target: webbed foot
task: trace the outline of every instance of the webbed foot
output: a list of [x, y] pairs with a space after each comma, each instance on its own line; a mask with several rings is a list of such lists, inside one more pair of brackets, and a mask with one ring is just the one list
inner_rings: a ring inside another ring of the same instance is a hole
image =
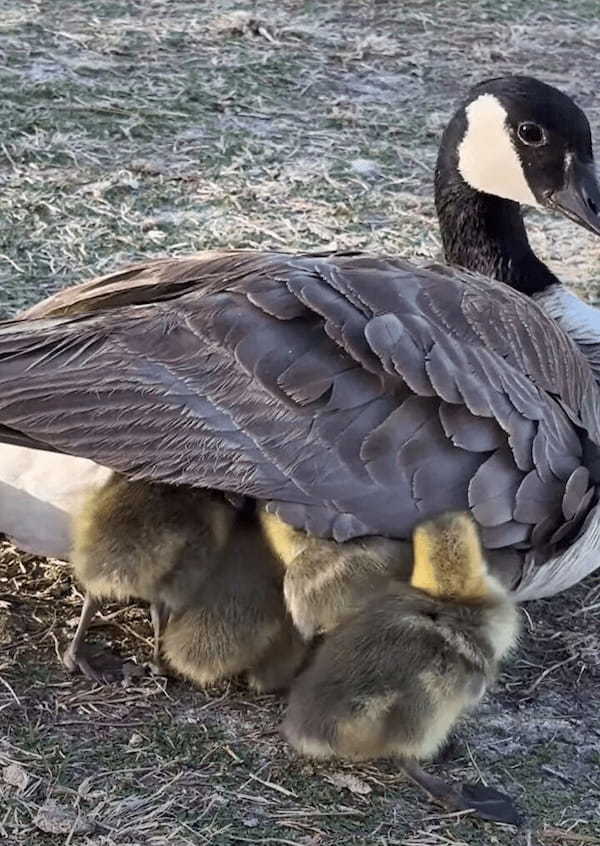
[[83, 643], [75, 647], [73, 643], [64, 651], [62, 658], [65, 667], [72, 673], [80, 672], [91, 681], [101, 684], [108, 684], [123, 680], [126, 675], [125, 667], [129, 663], [100, 647], [94, 647]]
[[461, 811], [472, 811], [474, 815], [484, 820], [506, 823], [516, 825], [521, 824], [521, 817], [513, 801], [509, 796], [494, 789], [480, 784], [456, 784], [426, 773], [415, 761], [405, 760], [402, 765], [405, 772], [411, 780], [424, 790], [434, 802], [450, 812]]

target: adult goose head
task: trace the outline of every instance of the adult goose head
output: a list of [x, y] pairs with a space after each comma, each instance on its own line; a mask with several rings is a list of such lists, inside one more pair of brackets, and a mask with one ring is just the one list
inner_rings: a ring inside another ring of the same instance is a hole
[[406, 539], [416, 522], [447, 509], [470, 508], [479, 525], [491, 565], [519, 588], [521, 597], [552, 594], [579, 580], [600, 562], [600, 506], [596, 506], [600, 471], [600, 394], [589, 365], [569, 337], [530, 299], [504, 285], [450, 268], [420, 268], [397, 259], [356, 254], [298, 255], [229, 251], [142, 264], [63, 292], [29, 311], [30, 320], [0, 324], [0, 440], [89, 458], [130, 476], [218, 488], [260, 498], [292, 526], [339, 541], [373, 533]]
[[445, 256], [448, 262], [499, 280], [534, 298], [579, 345], [600, 380], [600, 312], [569, 291], [531, 249], [522, 218], [521, 205], [557, 211], [594, 233], [600, 234], [600, 191], [595, 175], [590, 126], [584, 113], [567, 95], [531, 77], [509, 76], [488, 80], [475, 86], [458, 108], [443, 134], [435, 175], [435, 199]]

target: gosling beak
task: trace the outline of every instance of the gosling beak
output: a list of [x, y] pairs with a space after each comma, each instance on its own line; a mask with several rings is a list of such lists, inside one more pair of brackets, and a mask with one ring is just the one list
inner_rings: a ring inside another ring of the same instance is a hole
[[600, 235], [600, 188], [596, 176], [593, 162], [583, 162], [572, 157], [566, 168], [566, 176], [563, 188], [548, 195], [543, 203], [549, 208], [559, 211], [567, 217], [590, 231]]

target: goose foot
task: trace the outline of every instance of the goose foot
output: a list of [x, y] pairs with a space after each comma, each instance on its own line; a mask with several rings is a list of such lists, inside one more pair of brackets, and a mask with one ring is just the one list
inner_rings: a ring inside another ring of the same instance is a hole
[[403, 761], [402, 767], [409, 778], [427, 793], [432, 801], [450, 812], [461, 811], [472, 811], [474, 815], [484, 820], [517, 825], [521, 824], [521, 817], [511, 797], [496, 790], [479, 784], [453, 784], [442, 779], [428, 774], [414, 762]]

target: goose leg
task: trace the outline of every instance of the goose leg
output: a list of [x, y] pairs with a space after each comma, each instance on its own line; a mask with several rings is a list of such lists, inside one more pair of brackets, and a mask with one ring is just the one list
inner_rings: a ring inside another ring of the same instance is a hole
[[150, 613], [153, 630], [153, 658], [150, 667], [153, 672], [159, 675], [166, 675], [167, 671], [161, 655], [162, 638], [170, 616], [169, 611], [163, 603], [159, 602], [150, 604]]
[[77, 628], [74, 637], [62, 656], [64, 665], [71, 672], [80, 672], [91, 681], [101, 684], [111, 680], [117, 670], [122, 672], [124, 662], [115, 656], [105, 656], [103, 660], [97, 661], [98, 650], [95, 650], [96, 660], [91, 656], [94, 651], [85, 645], [85, 636], [93, 618], [100, 606], [99, 600], [86, 592], [83, 606]]
[[402, 768], [411, 781], [424, 790], [433, 801], [449, 811], [471, 810], [481, 819], [518, 825], [521, 820], [518, 812], [511, 798], [505, 794], [482, 785], [468, 784], [453, 784], [441, 778], [428, 774], [413, 760], [404, 759], [401, 763]]

